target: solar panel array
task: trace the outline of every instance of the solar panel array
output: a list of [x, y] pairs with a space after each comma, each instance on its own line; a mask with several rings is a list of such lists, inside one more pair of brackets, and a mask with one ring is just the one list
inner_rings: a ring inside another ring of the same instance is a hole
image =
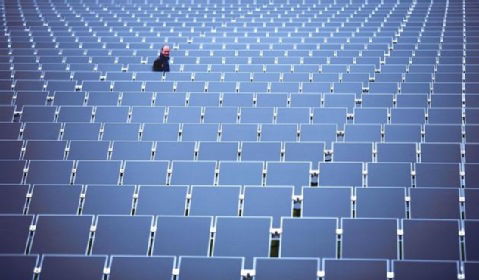
[[[479, 279], [479, 5], [478, 1], [418, 0], [220, 0], [96, 0], [1, 0], [0, 43], [0, 279], [243, 279], [313, 279], [320, 280], [351, 279]], [[172, 46], [171, 73], [151, 72], [151, 66], [164, 43]]]

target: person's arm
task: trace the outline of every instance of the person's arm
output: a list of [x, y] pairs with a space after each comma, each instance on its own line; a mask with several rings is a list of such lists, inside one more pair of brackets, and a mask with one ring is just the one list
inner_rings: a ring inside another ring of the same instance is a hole
[[164, 64], [163, 65], [163, 69], [164, 69], [163, 71], [167, 72], [171, 71], [170, 70], [169, 60], [167, 59], [166, 59]]
[[163, 71], [164, 67], [164, 63], [162, 57], [157, 58], [154, 62], [153, 67], [154, 72], [155, 71]]

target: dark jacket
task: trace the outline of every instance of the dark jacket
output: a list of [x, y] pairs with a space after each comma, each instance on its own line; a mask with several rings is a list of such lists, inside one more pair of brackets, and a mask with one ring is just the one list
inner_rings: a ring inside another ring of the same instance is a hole
[[154, 62], [153, 67], [153, 71], [158, 71], [169, 72], [169, 57], [166, 57], [162, 55], [164, 54], [160, 54], [160, 55]]

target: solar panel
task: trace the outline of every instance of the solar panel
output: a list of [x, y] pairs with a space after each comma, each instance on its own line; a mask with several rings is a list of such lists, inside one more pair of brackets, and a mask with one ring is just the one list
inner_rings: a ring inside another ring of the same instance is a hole
[[128, 120], [129, 108], [124, 106], [120, 107], [114, 107], [98, 106], [96, 107], [95, 116], [95, 122], [101, 122], [106, 123], [104, 122], [113, 123], [124, 123]]
[[116, 280], [122, 280], [126, 279], [139, 278], [147, 280], [167, 280], [172, 278], [172, 272], [175, 262], [175, 257], [157, 256], [148, 257], [140, 256], [112, 256], [110, 264], [110, 278]]
[[311, 188], [303, 187], [303, 196], [302, 217], [351, 217], [352, 213], [352, 205], [351, 198], [352, 192], [351, 188], [330, 188], [326, 187], [316, 188]]
[[273, 107], [251, 108], [246, 107], [242, 107], [241, 109], [240, 122], [244, 124], [251, 123], [272, 123], [273, 121], [273, 113], [274, 109]]
[[[110, 91], [111, 87], [111, 82], [101, 81], [93, 81], [87, 80], [82, 82], [82, 90], [89, 92], [90, 91]], [[83, 69], [86, 70], [91, 70], [89, 69]], [[81, 70], [79, 69], [74, 69], [77, 70]]]
[[474, 164], [466, 163], [468, 164], [464, 164], [464, 169], [466, 174], [465, 179], [465, 184], [468, 185], [468, 184], [471, 185], [471, 184], [475, 185], [474, 182], [477, 182], [477, 171], [479, 167], [479, 165], [478, 164]]
[[323, 267], [325, 274], [324, 279], [330, 280], [349, 279], [384, 279], [385, 275], [387, 275], [387, 264], [386, 260], [339, 260], [326, 259], [324, 262]]
[[42, 69], [45, 70], [44, 73], [44, 79], [49, 80], [69, 80], [71, 79], [71, 75], [70, 72], [66, 71], [62, 71], [58, 69], [56, 70], [48, 70], [49, 67], [53, 67], [57, 66], [53, 64], [48, 64], [44, 63], [43, 65], [42, 63]]
[[177, 141], [179, 133], [179, 124], [154, 124], [146, 123], [143, 128], [142, 139], [144, 141]]
[[[462, 103], [462, 99], [458, 97], [460, 96], [458, 95], [448, 94], [444, 94], [442, 95], [432, 95], [431, 98], [431, 107], [460, 107]], [[466, 118], [468, 115], [468, 111], [474, 112], [474, 109], [466, 109]]]
[[31, 195], [31, 199], [28, 208], [28, 213], [33, 214], [77, 214], [80, 203], [80, 195], [82, 191], [81, 186], [73, 185], [61, 185], [57, 186], [53, 185], [34, 185]]
[[314, 259], [293, 259], [283, 258], [279, 259], [267, 258], [255, 258], [255, 280], [282, 279], [317, 279], [318, 260]]
[[182, 139], [184, 141], [216, 141], [218, 136], [218, 124], [183, 124]]
[[453, 220], [423, 220], [417, 219], [415, 220], [403, 220], [404, 240], [403, 246], [404, 254], [404, 258], [408, 260], [455, 260], [459, 259], [458, 222]]
[[103, 140], [112, 141], [110, 140], [119, 141], [137, 141], [139, 136], [139, 124], [112, 123], [105, 123], [104, 125]]
[[28, 185], [0, 185], [0, 213], [7, 214], [22, 214], [25, 206], [28, 189]]
[[410, 190], [411, 201], [410, 204], [410, 212], [412, 218], [427, 219], [460, 219], [459, 194], [457, 189], [445, 189], [426, 188], [422, 189], [416, 188]]
[[222, 124], [221, 141], [256, 141], [258, 137], [258, 126], [255, 124]]
[[199, 277], [206, 279], [216, 279], [220, 280], [233, 279], [241, 280], [241, 270], [243, 266], [243, 258], [237, 257], [197, 257], [181, 256], [179, 262], [180, 273], [178, 277], [182, 280], [191, 280], [196, 279]]
[[24, 159], [31, 160], [61, 160], [64, 158], [66, 145], [66, 141], [37, 141], [31, 140], [27, 142], [26, 150], [24, 155]]
[[478, 221], [472, 220], [466, 220], [464, 223], [465, 236], [466, 244], [466, 252], [465, 254], [466, 260], [471, 261], [475, 261], [479, 260], [478, 248], [479, 244], [477, 238], [475, 238], [479, 232], [479, 225]]
[[[346, 258], [385, 259], [396, 259], [398, 256], [397, 220], [393, 219], [342, 219], [342, 228], [343, 232], [342, 239], [342, 256]], [[373, 240], [372, 242], [365, 243], [363, 236], [367, 236]]]
[[345, 141], [350, 142], [381, 142], [381, 125], [375, 124], [346, 124], [345, 127], [344, 137]]
[[330, 147], [332, 142], [337, 140], [337, 126], [333, 124], [319, 124], [306, 125], [302, 124], [300, 127], [300, 141], [321, 141], [326, 143], [326, 147]]
[[426, 280], [433, 279], [450, 279], [457, 278], [458, 272], [458, 266], [456, 262], [448, 261], [450, 262], [442, 261], [399, 261], [395, 260], [393, 263], [395, 278], [400, 279], [409, 279], [413, 278], [428, 279]]
[[[59, 123], [44, 123], [30, 122], [26, 123], [23, 131], [23, 140], [57, 140], [60, 134], [61, 124]], [[18, 127], [13, 125], [7, 128], [6, 135], [6, 139], [17, 139], [18, 133], [19, 123]]]
[[333, 145], [333, 157], [332, 157], [334, 161], [343, 162], [371, 162], [373, 157], [372, 148], [372, 143], [348, 143], [334, 142]]
[[241, 148], [241, 159], [244, 161], [279, 161], [281, 154], [281, 142], [243, 142]]
[[[80, 84], [85, 81], [99, 81], [104, 79], [104, 77], [102, 77], [102, 72], [98, 71], [93, 71], [89, 69], [81, 69], [82, 67], [86, 68], [90, 66], [87, 64], [82, 64], [84, 65], [73, 66], [78, 68], [73, 73], [73, 80], [77, 81]], [[65, 50], [64, 53], [67, 52], [73, 52], [76, 50]], [[85, 57], [74, 57], [77, 59], [85, 59]], [[67, 57], [67, 59], [72, 59], [71, 57]], [[84, 55], [79, 53], [78, 55]], [[103, 69], [99, 69], [97, 70], [101, 70]]]
[[211, 217], [201, 217], [159, 216], [157, 219], [156, 228], [157, 226], [153, 250], [153, 255], [194, 256], [206, 256], [209, 254], [210, 246], [210, 229], [212, 221]]
[[152, 224], [152, 216], [110, 216], [98, 215], [94, 240], [92, 250], [92, 254], [120, 254], [145, 255], [147, 254], [150, 240], [150, 231]]
[[466, 138], [468, 142], [477, 142], [479, 138], [478, 127], [477, 125], [466, 125], [466, 130], [465, 128], [466, 134]]
[[[89, 185], [85, 194], [85, 200], [83, 205], [82, 214], [92, 214], [96, 215], [100, 214], [115, 215], [127, 215], [131, 213], [134, 188], [133, 186], [101, 186]], [[106, 201], [110, 201], [113, 203], [103, 203]]]
[[194, 184], [203, 185], [211, 185], [214, 183], [215, 175], [215, 162], [209, 161], [194, 162], [192, 161], [173, 161], [172, 166], [173, 171], [171, 177], [171, 185], [190, 185]]
[[205, 85], [203, 82], [189, 81], [179, 81], [181, 82], [177, 82], [176, 89], [176, 91], [183, 92], [203, 92], [205, 89]]
[[55, 81], [49, 80], [46, 86], [46, 90], [52, 92], [58, 91], [61, 90], [69, 90], [74, 91], [76, 87], [77, 82], [75, 81]]
[[392, 108], [391, 111], [391, 123], [396, 124], [423, 124], [425, 121], [425, 110], [422, 108]]
[[67, 158], [70, 160], [106, 160], [108, 156], [108, 152], [110, 144], [108, 141], [93, 141], [84, 140], [80, 141], [71, 141], [70, 144], [68, 153]]
[[[333, 91], [336, 93], [354, 93], [357, 97], [358, 95], [359, 97], [363, 90], [363, 86], [362, 83], [358, 82], [345, 82], [341, 83], [334, 83], [333, 86]], [[345, 72], [347, 71], [338, 70], [334, 70], [332, 71]], [[325, 66], [323, 66], [323, 73], [325, 70]], [[333, 66], [342, 66], [340, 65], [330, 65]]]
[[0, 222], [1, 226], [0, 235], [0, 253], [5, 254], [23, 254], [26, 250], [27, 240], [29, 236], [29, 228], [33, 220], [33, 216], [29, 215], [5, 215], [0, 215]]
[[417, 153], [416, 144], [412, 143], [376, 143], [377, 155], [377, 162], [417, 162]]
[[186, 102], [186, 93], [182, 92], [168, 93], [173, 91], [173, 82], [145, 82], [145, 91], [149, 92], [150, 91], [157, 92], [156, 98], [154, 101], [155, 106], [185, 106]]
[[[71, 179], [73, 165], [73, 161], [50, 161], [32, 160], [29, 165], [27, 177], [26, 182], [36, 184], [69, 184]], [[52, 170], [56, 170], [54, 174], [52, 174]]]
[[[386, 123], [387, 123], [387, 110], [387, 105], [381, 107], [386, 107], [386, 108], [354, 108], [354, 122], [359, 124]], [[364, 107], [365, 100], [363, 100], [363, 105]], [[367, 102], [371, 102], [373, 101], [369, 101]]]
[[119, 101], [119, 92], [101, 91], [90, 91], [88, 94], [87, 103], [88, 105], [103, 106], [117, 106], [117, 105]]
[[88, 279], [102, 279], [103, 275], [103, 270], [106, 263], [106, 256], [98, 256], [58, 255], [44, 255], [42, 259], [42, 264], [41, 279], [63, 279], [66, 275], [73, 280]]
[[292, 213], [293, 200], [292, 202], [293, 188], [291, 187], [253, 187], [249, 186], [244, 188], [243, 216], [271, 216], [273, 219], [273, 227], [277, 228], [280, 224], [281, 217], [290, 217]]
[[400, 108], [423, 108], [428, 106], [428, 96], [424, 94], [399, 94], [401, 95], [397, 95], [397, 107]]
[[311, 163], [307, 162], [267, 162], [266, 185], [292, 185], [295, 189], [295, 193], [299, 193], [302, 186], [309, 186], [311, 183], [310, 171], [311, 167]]
[[[0, 104], [4, 105], [8, 105], [12, 104], [12, 100], [14, 95], [14, 92], [12, 91], [2, 91], [2, 93], [0, 95]], [[9, 73], [10, 73], [10, 71], [6, 71]]]
[[171, 106], [170, 108], [169, 106], [167, 121], [169, 123], [200, 123], [201, 107], [181, 107]]
[[341, 93], [337, 93], [333, 94], [324, 94], [324, 107], [346, 107], [348, 110], [348, 112], [352, 112], [354, 107], [355, 107], [355, 95], [353, 94]]
[[362, 164], [358, 162], [339, 162], [329, 163], [319, 163], [319, 186], [362, 186]]
[[152, 186], [141, 186], [138, 195], [138, 200], [136, 208], [136, 213], [140, 215], [182, 215], [185, 213], [186, 205], [186, 196], [188, 189], [186, 186], [174, 186], [170, 187]]
[[310, 142], [312, 143], [304, 142], [285, 142], [285, 148], [284, 161], [307, 161], [312, 162], [313, 165], [317, 165], [317, 163], [324, 161], [324, 143], [316, 142]]
[[260, 141], [296, 141], [297, 127], [298, 126], [290, 124], [279, 124], [273, 125], [263, 124], [261, 127], [261, 132]]
[[464, 265], [465, 274], [469, 277], [476, 278], [478, 274], [479, 270], [478, 271], [479, 266], [479, 262], [465, 262]]
[[453, 143], [462, 142], [462, 134], [461, 125], [441, 124], [430, 124], [425, 126], [425, 142], [442, 142]]
[[[295, 94], [291, 95], [291, 99], [290, 104], [291, 107], [320, 107], [321, 105], [321, 100], [322, 96], [321, 94], [313, 93], [310, 93], [306, 94]], [[280, 110], [278, 108], [278, 120], [280, 120], [280, 113], [279, 115]]]
[[313, 123], [318, 124], [335, 124], [339, 127], [343, 127], [343, 126], [346, 122], [347, 108], [346, 108], [340, 107], [342, 108], [315, 108], [313, 111]]
[[121, 163], [120, 161], [91, 161], [86, 160], [78, 162], [76, 175], [75, 182], [77, 184], [109, 184], [113, 185], [118, 183]]
[[465, 191], [465, 195], [468, 199], [465, 204], [465, 212], [466, 218], [471, 219], [476, 219], [479, 215], [478, 206], [477, 202], [479, 198], [479, 193], [477, 190], [473, 189], [466, 189]]
[[142, 89], [143, 83], [138, 81], [133, 81], [129, 80], [131, 81], [116, 81], [113, 83], [112, 90], [116, 91], [129, 92], [141, 91]]
[[166, 183], [167, 176], [168, 162], [164, 161], [126, 161], [125, 166], [125, 171], [123, 177], [123, 183], [127, 184], [142, 185], [160, 185]]
[[194, 155], [195, 143], [193, 142], [158, 142], [156, 147], [155, 156], [156, 160], [194, 160]]
[[15, 90], [34, 91], [39, 90], [37, 91], [42, 91], [44, 87], [44, 81], [38, 80], [17, 80], [14, 87]]
[[386, 186], [398, 187], [403, 186], [411, 186], [411, 164], [407, 163], [368, 163], [368, 186], [379, 186], [377, 187]]
[[210, 92], [236, 92], [236, 88], [237, 86], [236, 82], [226, 82], [228, 81], [221, 82], [211, 81], [208, 84], [208, 88], [206, 89]]
[[151, 159], [152, 155], [152, 151], [153, 143], [151, 142], [141, 142], [119, 141], [115, 141], [113, 144], [113, 148], [111, 158], [113, 160], [147, 160]]
[[191, 200], [189, 210], [189, 216], [237, 216], [239, 213], [239, 199], [241, 190], [239, 186], [226, 186], [222, 187], [204, 186], [193, 186], [191, 192]]
[[291, 108], [279, 107], [277, 110], [277, 118], [276, 120], [278, 124], [285, 123], [293, 124], [302, 123], [309, 123], [310, 119], [310, 112], [309, 108]]
[[[4, 91], [2, 95], [5, 101], [4, 104], [9, 105], [13, 102], [20, 109], [22, 109], [24, 105], [40, 105], [38, 106], [27, 106], [30, 107], [41, 107], [41, 105], [46, 105], [48, 96], [48, 92], [45, 92], [41, 90], [26, 90], [28, 91], [18, 90], [14, 99], [12, 92], [12, 96], [9, 96], [8, 92]], [[2, 114], [1, 112], [3, 118], [9, 118], [5, 121], [12, 121], [12, 119], [15, 107], [11, 106], [3, 106], [1, 108]], [[25, 71], [28, 73], [34, 72], [36, 71]], [[19, 72], [16, 70], [15, 74]]]
[[460, 179], [458, 174], [459, 172], [459, 165], [450, 163], [418, 163], [415, 165], [416, 171], [416, 185], [419, 187], [459, 187], [460, 182], [459, 181]]
[[[238, 109], [234, 107], [205, 107], [204, 122], [205, 123], [237, 123]], [[192, 104], [191, 97], [190, 98], [190, 105]]]
[[392, 187], [384, 188], [373, 187], [365, 188], [357, 188], [356, 189], [356, 216], [362, 218], [406, 218], [406, 204], [405, 200], [406, 196], [405, 189]]
[[69, 216], [65, 215], [59, 216], [39, 215], [37, 219], [35, 233], [32, 245], [31, 252], [35, 254], [85, 254], [87, 251], [90, 235], [90, 228], [93, 223], [93, 216], [86, 215], [82, 216]]
[[35, 267], [38, 261], [38, 255], [2, 255], [0, 258], [0, 277], [3, 279], [33, 279], [33, 272]]
[[241, 93], [239, 94], [224, 94], [223, 97], [223, 103], [222, 101], [223, 106], [247, 107], [251, 107], [253, 104], [253, 94], [249, 93]]
[[457, 108], [431, 108], [429, 109], [428, 110], [428, 119], [429, 123], [433, 124], [437, 123], [438, 124], [461, 124], [462, 122], [462, 110]]
[[65, 122], [90, 122], [92, 118], [93, 112], [93, 107], [81, 107], [65, 106], [61, 106], [60, 109], [58, 116], [58, 121]]
[[385, 142], [421, 142], [421, 126], [419, 125], [406, 124], [402, 125], [392, 125], [394, 124], [389, 125], [385, 124]]
[[222, 161], [219, 166], [220, 172], [218, 178], [219, 184], [226, 185], [261, 185], [262, 181], [263, 173], [263, 162], [232, 162]]
[[99, 138], [101, 125], [97, 123], [66, 123], [64, 128], [63, 139], [66, 140], [98, 140]]
[[231, 142], [201, 142], [199, 146], [198, 157], [199, 160], [220, 160], [233, 161], [237, 159], [238, 155], [238, 144]]
[[[111, 80], [132, 80], [132, 73], [118, 72], [107, 72], [106, 75], [106, 79]], [[125, 60], [128, 58], [124, 57], [120, 57], [119, 60]], [[134, 58], [130, 58], [130, 60], [132, 59]]]
[[270, 236], [271, 218], [259, 217], [216, 217], [216, 235], [213, 248], [213, 256], [243, 256], [245, 259], [245, 267], [251, 268], [253, 265], [253, 257], [268, 257], [270, 250]]
[[280, 254], [281, 258], [288, 257], [313, 257], [317, 258], [322, 257], [335, 257], [337, 253], [337, 238], [336, 233], [337, 223], [337, 219], [321, 218], [303, 218], [300, 219], [296, 218], [282, 218], [281, 225], [283, 230], [281, 238]]
[[152, 105], [153, 97], [153, 93], [151, 92], [123, 92], [121, 102], [122, 105], [127, 106], [148, 106]]

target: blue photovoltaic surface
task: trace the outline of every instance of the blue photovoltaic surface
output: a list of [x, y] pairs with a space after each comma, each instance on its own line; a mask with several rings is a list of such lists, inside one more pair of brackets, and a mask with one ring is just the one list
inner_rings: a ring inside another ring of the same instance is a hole
[[[479, 2], [462, 0], [237, 0], [161, 0], [0, 0], [0, 215], [0, 278], [10, 279], [228, 279], [354, 279], [457, 279], [476, 279], [478, 274], [479, 154]], [[164, 44], [170, 45], [170, 73], [152, 72], [152, 66]]]

